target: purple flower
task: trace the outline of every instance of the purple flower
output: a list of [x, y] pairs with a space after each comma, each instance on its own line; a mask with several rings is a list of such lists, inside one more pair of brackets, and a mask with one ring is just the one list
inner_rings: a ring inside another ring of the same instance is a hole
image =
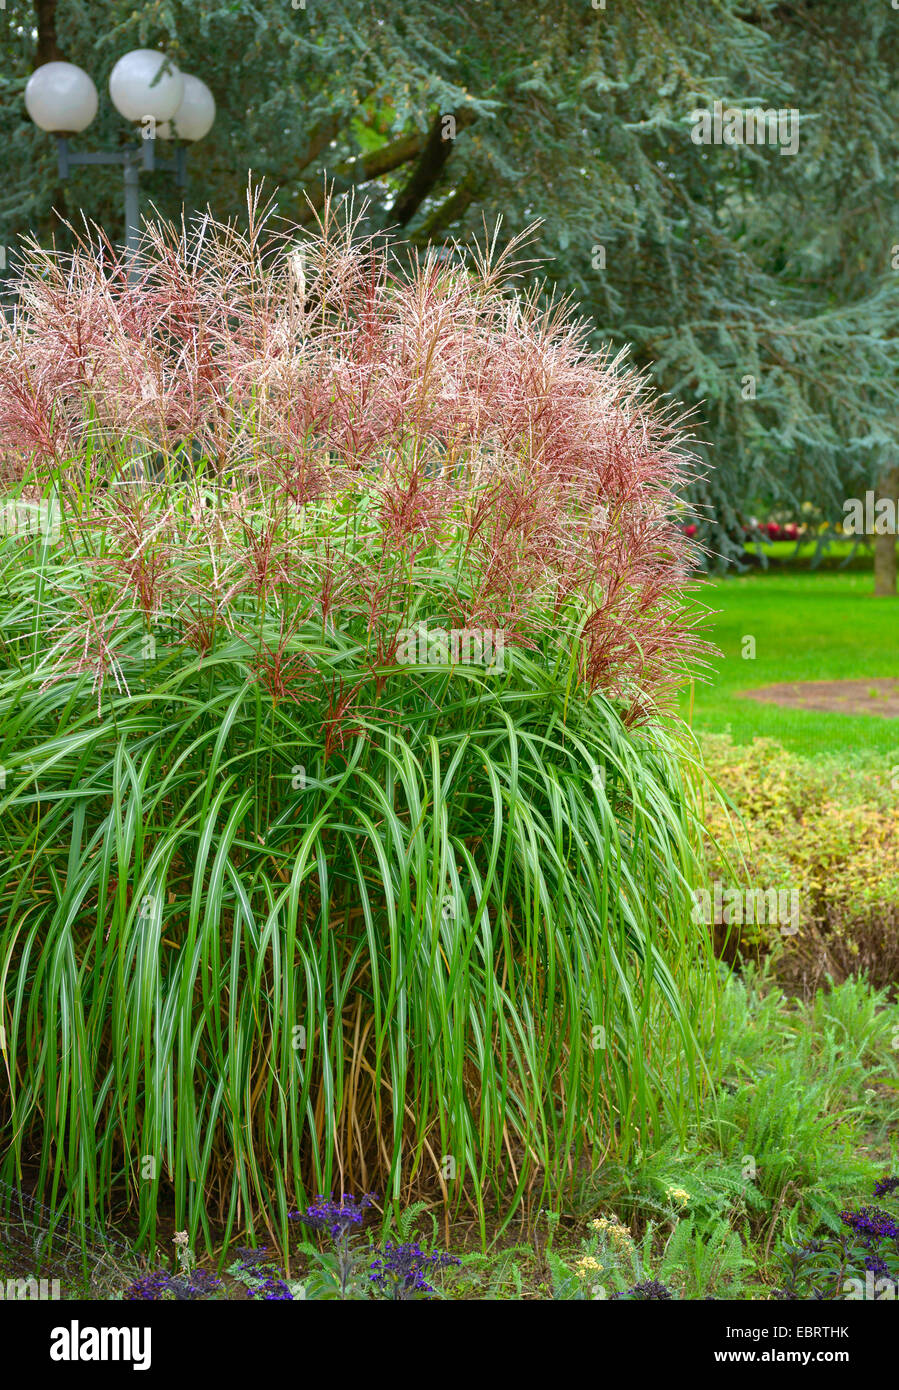
[[165, 1271], [154, 1271], [134, 1281], [122, 1294], [125, 1301], [162, 1301], [168, 1296], [179, 1301], [189, 1301], [212, 1297], [221, 1286], [221, 1280], [207, 1271], [195, 1270], [189, 1275], [172, 1275]]
[[293, 1295], [285, 1281], [273, 1275], [267, 1274], [256, 1287], [249, 1287], [248, 1292], [250, 1297], [261, 1299], [265, 1301], [293, 1301]]
[[377, 1259], [369, 1266], [373, 1272], [369, 1277], [375, 1291], [385, 1297], [394, 1300], [410, 1300], [419, 1295], [428, 1296], [436, 1292], [425, 1277], [426, 1272], [461, 1264], [458, 1258], [437, 1252], [425, 1253], [417, 1243], [397, 1244], [386, 1242]]
[[251, 1273], [260, 1269], [270, 1267], [272, 1263], [272, 1258], [266, 1245], [261, 1247], [238, 1247], [238, 1252], [241, 1257], [238, 1267], [242, 1272]]
[[875, 1206], [864, 1206], [857, 1212], [844, 1211], [840, 1215], [841, 1220], [858, 1234], [870, 1241], [899, 1238], [899, 1225], [892, 1215]]
[[314, 1230], [327, 1231], [331, 1238], [336, 1256], [337, 1272], [341, 1298], [346, 1299], [357, 1258], [350, 1235], [362, 1224], [365, 1209], [372, 1206], [376, 1199], [375, 1194], [367, 1193], [357, 1202], [352, 1194], [344, 1194], [338, 1201], [319, 1194], [304, 1213], [296, 1212], [290, 1214], [290, 1219], [295, 1219]]
[[266, 1245], [258, 1248], [239, 1247], [238, 1252], [242, 1257], [238, 1265], [238, 1270], [250, 1276], [256, 1281], [255, 1285], [248, 1285], [248, 1297], [265, 1301], [294, 1301], [294, 1297], [285, 1281], [279, 1275]]
[[291, 1213], [290, 1219], [298, 1220], [315, 1230], [327, 1230], [336, 1241], [345, 1236], [352, 1227], [361, 1225], [365, 1209], [371, 1206], [375, 1200], [374, 1194], [365, 1194], [358, 1203], [351, 1193], [345, 1195], [338, 1201], [318, 1195], [304, 1213], [299, 1212]]
[[887, 1177], [876, 1182], [874, 1186], [873, 1193], [874, 1197], [880, 1197], [891, 1194], [899, 1188], [899, 1177]]
[[673, 1295], [665, 1285], [655, 1280], [639, 1282], [622, 1293], [611, 1294], [611, 1299], [633, 1299], [638, 1301], [671, 1299]]
[[154, 1271], [134, 1281], [123, 1293], [123, 1299], [127, 1301], [154, 1301], [161, 1300], [169, 1289], [171, 1276], [163, 1271]]

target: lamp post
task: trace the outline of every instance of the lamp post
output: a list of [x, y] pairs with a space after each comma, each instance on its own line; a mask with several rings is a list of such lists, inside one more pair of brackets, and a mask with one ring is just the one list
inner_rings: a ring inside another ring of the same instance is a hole
[[[97, 114], [99, 102], [95, 85], [85, 70], [66, 62], [51, 62], [36, 68], [25, 88], [25, 107], [38, 128], [56, 136], [60, 179], [67, 180], [74, 165], [122, 165], [124, 178], [126, 249], [130, 279], [136, 275], [136, 254], [140, 236], [139, 179], [141, 171], [160, 169], [173, 173], [179, 186], [186, 184], [186, 143], [204, 138], [215, 119], [215, 101], [208, 87], [200, 79], [183, 73], [163, 53], [140, 48], [125, 55], [115, 64], [109, 79], [110, 96], [119, 113], [140, 132], [139, 144], [117, 151], [77, 152], [70, 149], [69, 138], [86, 130]], [[155, 140], [177, 140], [172, 160], [156, 159]]]

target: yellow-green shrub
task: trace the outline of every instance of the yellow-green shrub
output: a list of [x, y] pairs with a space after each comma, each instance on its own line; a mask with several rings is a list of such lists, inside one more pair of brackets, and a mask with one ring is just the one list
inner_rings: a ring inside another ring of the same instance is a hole
[[783, 938], [775, 924], [748, 924], [731, 930], [726, 950], [765, 952], [777, 948], [779, 976], [791, 984], [811, 989], [824, 973], [841, 979], [865, 969], [878, 986], [893, 985], [899, 977], [899, 830], [896, 807], [899, 793], [892, 788], [892, 757], [882, 769], [870, 766], [850, 768], [834, 759], [807, 760], [786, 751], [772, 740], [759, 738], [747, 745], [735, 745], [727, 735], [706, 735], [702, 744], [708, 771], [736, 808], [733, 817], [713, 801], [707, 806], [709, 879], [728, 878], [728, 862], [739, 883], [757, 888], [798, 891], [800, 908], [799, 932]]

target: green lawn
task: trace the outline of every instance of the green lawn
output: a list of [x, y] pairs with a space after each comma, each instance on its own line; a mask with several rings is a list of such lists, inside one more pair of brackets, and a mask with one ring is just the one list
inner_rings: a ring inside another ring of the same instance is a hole
[[[734, 741], [742, 744], [757, 736], [769, 736], [803, 755], [832, 754], [868, 760], [899, 753], [899, 719], [791, 710], [740, 698], [740, 692], [778, 682], [899, 676], [899, 600], [874, 599], [872, 573], [788, 573], [770, 571], [712, 581], [705, 589], [704, 600], [713, 611], [707, 631], [723, 654], [714, 663], [710, 683], [695, 685], [691, 723], [697, 732], [731, 730]], [[756, 658], [747, 660], [741, 655], [744, 636], [755, 637]], [[690, 690], [680, 704], [685, 717], [690, 718]]]
[[[869, 538], [849, 539], [831, 539], [827, 547], [820, 556], [816, 568], [823, 571], [840, 570], [858, 570], [870, 574], [873, 564], [873, 544]], [[817, 543], [813, 540], [804, 541], [797, 547], [796, 541], [784, 541], [765, 542], [761, 548], [769, 563], [776, 568], [782, 565], [811, 565], [817, 554]], [[760, 549], [754, 542], [745, 546], [747, 554], [752, 555]]]

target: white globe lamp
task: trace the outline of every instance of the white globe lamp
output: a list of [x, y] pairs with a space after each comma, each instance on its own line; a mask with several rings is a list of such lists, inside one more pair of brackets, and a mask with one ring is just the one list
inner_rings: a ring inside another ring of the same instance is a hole
[[194, 76], [184, 74], [184, 95], [181, 103], [171, 120], [159, 124], [156, 129], [157, 138], [169, 139], [174, 137], [193, 142], [202, 139], [212, 127], [216, 113], [214, 97], [206, 84]]
[[185, 83], [182, 73], [163, 53], [154, 50], [138, 49], [125, 55], [114, 65], [109, 80], [110, 97], [120, 114], [128, 121], [140, 122], [149, 117], [158, 123], [171, 120], [183, 100]]
[[40, 129], [53, 134], [76, 134], [87, 128], [96, 116], [98, 108], [98, 94], [92, 79], [82, 68], [66, 62], [54, 61], [40, 66], [31, 75], [25, 89], [25, 103], [29, 116]]

